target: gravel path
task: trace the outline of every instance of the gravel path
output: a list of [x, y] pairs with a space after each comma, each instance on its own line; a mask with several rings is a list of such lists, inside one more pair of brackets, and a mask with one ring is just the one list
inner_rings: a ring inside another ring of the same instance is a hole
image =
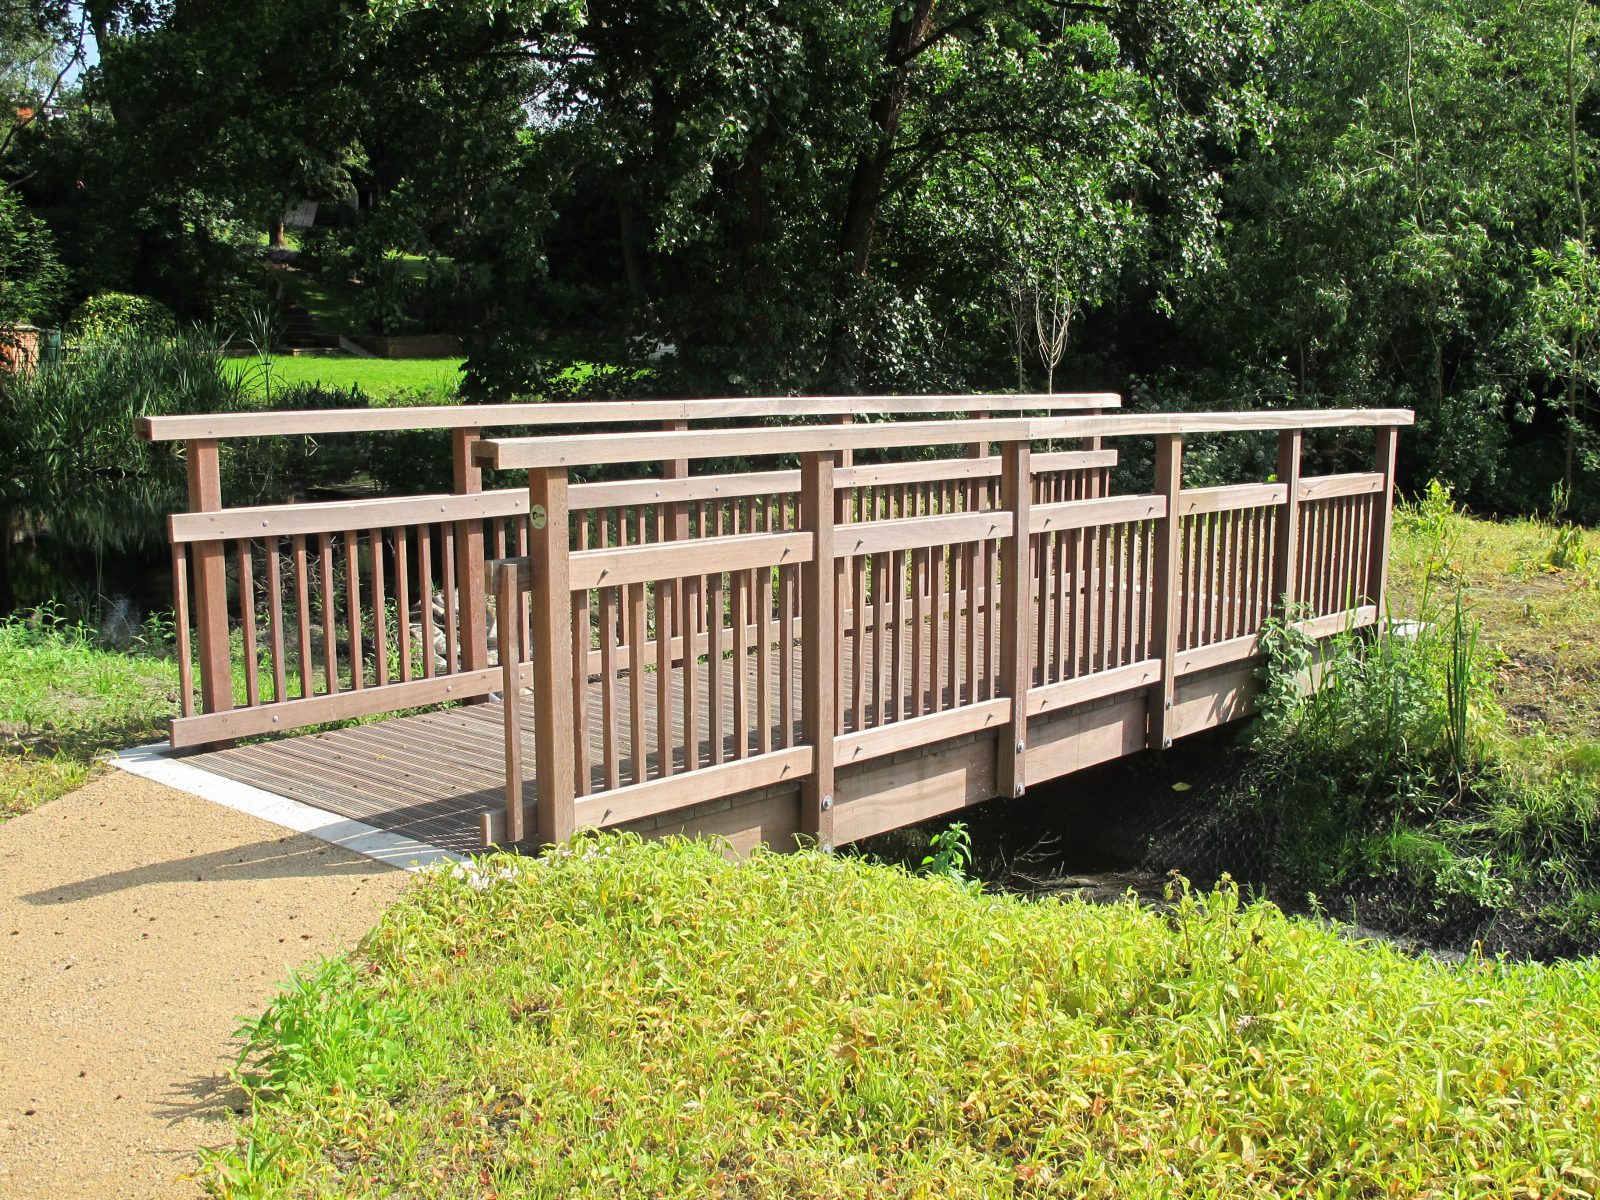
[[192, 1197], [197, 1148], [229, 1141], [231, 1109], [242, 1100], [225, 1078], [239, 1016], [258, 1013], [293, 967], [355, 943], [403, 888], [408, 875], [305, 836], [115, 770], [69, 796], [0, 825], [0, 1199]]

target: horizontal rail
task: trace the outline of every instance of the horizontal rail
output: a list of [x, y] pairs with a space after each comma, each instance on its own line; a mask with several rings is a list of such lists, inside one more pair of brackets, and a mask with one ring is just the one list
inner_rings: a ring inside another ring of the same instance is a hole
[[1012, 513], [1000, 511], [979, 512], [885, 520], [841, 526], [836, 536], [835, 555], [840, 558], [957, 544], [1009, 537], [1014, 527]]
[[1375, 494], [1383, 491], [1386, 485], [1384, 475], [1377, 473], [1350, 473], [1301, 479], [1298, 494], [1301, 501], [1316, 501], [1348, 496]]
[[1089, 499], [1031, 506], [1028, 532], [1035, 534], [1146, 520], [1159, 519], [1167, 514], [1167, 501], [1164, 496], [1150, 494]]
[[[613, 587], [679, 578], [686, 575], [707, 575], [792, 565], [812, 561], [814, 539], [807, 533], [778, 533], [714, 537], [690, 541], [575, 552], [570, 555], [570, 583], [572, 591], [584, 591], [598, 587]], [[519, 560], [519, 580], [527, 571], [526, 560]]]
[[[1261, 633], [1257, 633], [1180, 652], [1174, 660], [1177, 674], [1190, 674], [1262, 655]], [[1366, 605], [1351, 610], [1294, 622], [1292, 627], [1313, 640], [1373, 625], [1378, 619], [1376, 606]]]
[[249, 537], [279, 537], [340, 532], [351, 529], [387, 528], [430, 523], [464, 521], [523, 515], [529, 510], [527, 489], [501, 489], [487, 492], [357, 500], [346, 500], [239, 508], [174, 514], [169, 517], [170, 540], [178, 544]]
[[1121, 397], [1114, 393], [735, 398], [694, 400], [619, 400], [571, 403], [543, 402], [478, 405], [422, 406], [159, 416], [139, 418], [135, 426], [140, 439], [159, 441], [443, 429], [824, 416], [1083, 410], [1121, 407]]
[[[1178, 506], [1179, 515], [1186, 516], [1280, 505], [1286, 501], [1288, 493], [1287, 484], [1247, 484], [1185, 490], [1181, 493]], [[1304, 497], [1303, 486], [1300, 495]]]
[[1415, 414], [1405, 409], [1333, 409], [1260, 413], [1121, 414], [1117, 415], [889, 423], [789, 428], [778, 433], [769, 427], [692, 431], [584, 434], [571, 437], [488, 439], [473, 446], [474, 461], [496, 469], [545, 468], [590, 464], [734, 457], [767, 454], [1059, 439], [1411, 425]]
[[839, 736], [834, 741], [836, 765], [852, 765], [972, 733], [999, 728], [1011, 720], [1012, 702], [1007, 696]]
[[693, 772], [633, 784], [575, 800], [574, 809], [576, 828], [603, 828], [699, 803], [710, 799], [796, 780], [813, 772], [816, 751], [810, 746], [799, 746], [700, 769]]
[[411, 708], [463, 700], [487, 695], [501, 687], [501, 671], [497, 667], [365, 688], [171, 719], [170, 740], [173, 748], [185, 748]]

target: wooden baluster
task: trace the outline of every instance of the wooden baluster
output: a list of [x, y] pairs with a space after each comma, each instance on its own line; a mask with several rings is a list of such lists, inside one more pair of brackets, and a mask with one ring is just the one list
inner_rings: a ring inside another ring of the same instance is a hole
[[927, 637], [926, 623], [928, 606], [927, 586], [931, 550], [924, 547], [911, 551], [913, 596], [911, 633], [912, 701], [912, 714], [919, 717], [927, 713], [927, 667], [926, 663]]
[[[457, 522], [455, 538], [459, 620], [458, 629], [461, 671], [479, 670], [488, 667], [487, 608], [484, 587], [484, 532], [481, 518]], [[452, 430], [452, 459], [455, 493], [460, 494], [476, 494], [482, 491], [482, 469], [472, 460], [472, 450], [481, 433], [473, 427]]]
[[906, 632], [905, 625], [906, 573], [904, 552], [892, 551], [888, 557], [890, 589], [892, 633], [890, 640], [890, 703], [894, 721], [905, 717], [905, 673], [904, 650]]
[[302, 697], [310, 697], [313, 691], [312, 642], [310, 622], [311, 593], [309, 588], [306, 541], [304, 535], [296, 535], [293, 540], [296, 588], [300, 691]]
[[[647, 623], [646, 587], [643, 582], [629, 585], [627, 589], [629, 614], [629, 709], [630, 751], [632, 759], [632, 778], [635, 783], [645, 782], [647, 775], [647, 750], [644, 699], [647, 682], [646, 665]], [[636, 545], [644, 530], [636, 528]]]
[[[617, 669], [616, 652], [619, 636], [618, 587], [599, 587], [600, 638], [600, 681], [604, 785], [608, 790], [620, 786], [620, 749], [618, 744], [619, 720], [617, 697]], [[607, 521], [603, 512], [600, 539], [602, 546], [607, 544]]]
[[[771, 667], [773, 648], [772, 610], [773, 588], [773, 570], [763, 567], [756, 575], [755, 601], [757, 608], [757, 695], [758, 753], [766, 754], [773, 750], [773, 673]], [[767, 529], [771, 529], [771, 509], [769, 504], [767, 511]]]
[[1274, 553], [1274, 569], [1271, 588], [1271, 602], [1274, 613], [1284, 616], [1294, 613], [1298, 600], [1301, 508], [1299, 497], [1302, 450], [1302, 433], [1298, 430], [1285, 430], [1280, 433], [1276, 477], [1287, 489], [1285, 503], [1277, 510]]
[[[202, 711], [208, 713], [226, 711], [233, 707], [225, 544], [219, 541], [201, 541], [194, 544], [194, 613], [199, 656]], [[186, 458], [189, 509], [193, 512], [212, 512], [222, 508], [219, 449], [215, 439], [195, 439], [187, 443]]]
[[[725, 600], [723, 576], [720, 572], [707, 577], [706, 629], [707, 633], [709, 749], [711, 765], [721, 764], [725, 757], [725, 683], [723, 667], [723, 647]], [[719, 507], [716, 523], [718, 536], [722, 534], [722, 515]]]
[[674, 770], [673, 751], [672, 672], [673, 580], [656, 580], [653, 591], [656, 647], [657, 752], [659, 777], [666, 778], [672, 775]]
[[1022, 796], [1026, 786], [1027, 705], [1030, 677], [1030, 616], [1028, 566], [1031, 482], [1029, 442], [1004, 442], [1001, 453], [1002, 472], [1001, 505], [1013, 515], [1013, 533], [1000, 544], [1001, 599], [999, 692], [1011, 699], [1011, 721], [999, 736], [996, 787], [1001, 796]]
[[[574, 668], [572, 704], [572, 715], [574, 734], [574, 769], [576, 795], [583, 796], [590, 794], [592, 787], [588, 716], [590, 645], [592, 624], [590, 590], [585, 589], [572, 593], [572, 652]], [[588, 550], [590, 540], [588, 511], [577, 514], [576, 524], [577, 550]], [[523, 637], [528, 638], [528, 627], [522, 623], [528, 616], [526, 606], [519, 602], [520, 618], [517, 623], [523, 626]], [[523, 555], [527, 552], [527, 524], [523, 522], [519, 539]], [[497, 618], [502, 621], [507, 618], [502, 614]]]
[[413, 676], [413, 652], [410, 629], [410, 587], [408, 559], [409, 532], [405, 526], [395, 528], [395, 582], [398, 629], [400, 678], [402, 682], [409, 682]]
[[683, 678], [684, 682], [683, 737], [685, 749], [685, 770], [698, 769], [700, 756], [699, 715], [701, 693], [699, 683], [698, 625], [703, 621], [702, 581], [698, 576], [683, 580], [684, 606], [680, 614], [683, 640]]
[[[322, 602], [322, 616], [325, 693], [331, 695], [341, 690], [338, 672], [335, 585], [333, 575], [334, 558], [330, 533], [318, 534], [318, 564], [319, 586]], [[275, 672], [275, 684], [282, 699], [284, 680]], [[282, 650], [281, 632], [274, 632], [274, 642]], [[274, 622], [280, 620], [275, 613]], [[276, 572], [276, 562], [271, 565]], [[274, 594], [278, 591], [274, 583]]]
[[731, 679], [733, 694], [734, 758], [747, 757], [750, 738], [749, 699], [748, 675], [749, 645], [748, 603], [751, 592], [747, 571], [732, 571], [730, 575], [731, 596], [730, 606], [733, 619], [732, 638], [732, 670]]
[[530, 553], [532, 586], [531, 637], [538, 651], [530, 656], [533, 681], [535, 768], [538, 796], [534, 825], [539, 844], [564, 843], [574, 834], [575, 763], [571, 697], [577, 673], [571, 649], [570, 525], [567, 472], [561, 467], [530, 471]]
[[259, 667], [257, 656], [254, 570], [252, 546], [249, 539], [243, 538], [237, 541], [237, 556], [239, 567], [240, 604], [247, 704], [252, 708], [260, 704]]
[[[1030, 543], [1032, 604], [1034, 612], [1034, 659], [1032, 670], [1039, 686], [1049, 681], [1050, 655], [1052, 640], [1051, 624], [1054, 568], [1053, 559], [1053, 538], [1048, 532], [1028, 539]], [[1046, 477], [1040, 483], [1049, 483]]]
[[865, 651], [867, 602], [867, 556], [855, 555], [850, 558], [852, 601], [851, 624], [851, 661], [852, 665], [851, 708], [854, 730], [859, 731], [866, 728], [866, 699], [868, 684]]
[[460, 668], [460, 628], [456, 579], [456, 527], [451, 524], [441, 524], [440, 529], [444, 632], [445, 640], [445, 674], [455, 674]]
[[[195, 714], [189, 604], [189, 559], [186, 544], [175, 542], [172, 546], [172, 563], [174, 590], [174, 623], [177, 642], [176, 648], [180, 680], [180, 714], [186, 718]], [[280, 693], [275, 695], [274, 699], [282, 698]]]
[[283, 643], [283, 568], [278, 563], [278, 538], [267, 538], [265, 549], [267, 556], [267, 638], [272, 646], [272, 700], [288, 699], [288, 649]]
[[963, 582], [966, 590], [965, 651], [965, 698], [967, 703], [976, 703], [980, 700], [979, 677], [981, 658], [979, 651], [983, 634], [980, 585], [981, 556], [977, 542], [968, 542], [963, 547]]
[[361, 690], [365, 685], [365, 663], [363, 646], [360, 593], [359, 548], [356, 535], [353, 530], [343, 533], [345, 551], [347, 612], [346, 622], [351, 670], [351, 685], [354, 690]]
[[781, 648], [779, 660], [780, 687], [779, 704], [779, 718], [781, 733], [781, 744], [785, 749], [795, 745], [795, 716], [794, 625], [797, 603], [797, 567], [779, 567], [779, 639]]
[[929, 676], [931, 692], [931, 712], [943, 711], [946, 706], [944, 694], [944, 644], [947, 629], [946, 596], [946, 563], [947, 547], [935, 546], [929, 549], [929, 586], [931, 594], [931, 614], [929, 644]]
[[436, 671], [436, 631], [433, 612], [432, 525], [424, 524], [418, 527], [418, 557], [419, 579], [418, 590], [422, 662], [424, 678], [432, 679]]
[[813, 559], [802, 567], [804, 638], [802, 650], [802, 719], [804, 740], [815, 749], [814, 769], [801, 780], [800, 829], [826, 853], [834, 849], [834, 745], [837, 697], [833, 687], [837, 649], [836, 579], [834, 534], [835, 494], [833, 479], [835, 458], [832, 452], [809, 452], [802, 456], [801, 525], [813, 538]]
[[521, 606], [517, 564], [501, 561], [494, 571], [497, 614], [497, 647], [502, 683], [502, 727], [505, 769], [505, 823], [507, 840], [512, 843], [522, 842], [527, 835], [524, 800], [523, 735], [521, 721], [521, 684], [518, 664], [521, 657], [520, 622], [506, 619], [506, 615]]
[[1163, 434], [1156, 437], [1155, 490], [1166, 501], [1166, 514], [1155, 523], [1154, 601], [1152, 639], [1153, 651], [1160, 659], [1161, 676], [1149, 691], [1149, 745], [1165, 749], [1172, 744], [1176, 654], [1178, 649], [1179, 573], [1179, 538], [1182, 522], [1178, 514], [1181, 495], [1182, 437], [1175, 434]]
[[389, 684], [386, 581], [383, 561], [384, 553], [384, 540], [380, 529], [371, 529], [368, 534], [372, 563], [371, 569], [373, 592], [374, 636], [374, 653], [377, 684], [381, 687]]

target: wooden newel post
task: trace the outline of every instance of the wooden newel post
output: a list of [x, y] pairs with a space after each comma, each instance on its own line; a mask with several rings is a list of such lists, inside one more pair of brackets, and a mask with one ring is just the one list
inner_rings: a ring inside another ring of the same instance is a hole
[[808, 452], [802, 458], [800, 509], [802, 529], [813, 536], [813, 555], [801, 571], [802, 651], [802, 727], [804, 742], [814, 748], [813, 770], [801, 780], [800, 833], [813, 839], [825, 853], [834, 849], [834, 741], [838, 718], [838, 696], [835, 685], [838, 650], [838, 618], [835, 562], [834, 451]]
[[1375, 471], [1383, 476], [1382, 488], [1375, 498], [1376, 510], [1374, 514], [1367, 572], [1367, 594], [1363, 602], [1375, 606], [1379, 630], [1385, 629], [1387, 621], [1386, 607], [1388, 566], [1392, 528], [1393, 504], [1398, 428], [1393, 426], [1381, 426], [1376, 431]]
[[997, 755], [997, 790], [1001, 796], [1022, 796], [1026, 787], [1027, 700], [1031, 677], [1032, 648], [1031, 627], [1032, 602], [1029, 566], [1031, 492], [1030, 443], [1021, 441], [1003, 443], [1001, 461], [1001, 508], [1013, 516], [1013, 534], [1002, 541], [1000, 551], [1001, 591], [1000, 660], [999, 689], [1012, 700], [1010, 725], [1001, 731]]
[[1160, 677], [1151, 687], [1149, 695], [1148, 745], [1153, 748], [1170, 748], [1173, 738], [1173, 716], [1177, 649], [1181, 610], [1181, 579], [1179, 557], [1182, 523], [1180, 508], [1182, 461], [1182, 436], [1164, 433], [1156, 438], [1154, 491], [1165, 499], [1164, 513], [1155, 523], [1153, 544], [1154, 556], [1152, 579], [1152, 651], [1160, 661]]
[[[482, 670], [489, 666], [488, 655], [487, 613], [485, 590], [485, 545], [483, 521], [479, 518], [457, 522], [455, 535], [461, 670], [466, 671]], [[481, 432], [474, 428], [458, 428], [452, 431], [452, 457], [455, 494], [474, 494], [482, 491], [482, 469], [473, 461], [472, 452]]]
[[1285, 430], [1280, 433], [1276, 479], [1287, 488], [1286, 499], [1277, 514], [1275, 536], [1271, 600], [1274, 613], [1287, 619], [1292, 616], [1297, 602], [1300, 510], [1299, 498], [1303, 433], [1299, 430]]
[[[194, 612], [196, 621], [203, 711], [210, 714], [233, 708], [225, 550], [223, 541], [205, 541], [194, 544]], [[193, 512], [219, 511], [222, 507], [219, 448], [216, 439], [196, 439], [187, 443], [188, 505]]]
[[574, 833], [575, 759], [572, 695], [574, 684], [568, 481], [565, 466], [530, 471], [529, 551], [531, 604], [530, 643], [538, 649], [531, 656], [537, 804], [533, 832], [539, 845], [565, 842]]

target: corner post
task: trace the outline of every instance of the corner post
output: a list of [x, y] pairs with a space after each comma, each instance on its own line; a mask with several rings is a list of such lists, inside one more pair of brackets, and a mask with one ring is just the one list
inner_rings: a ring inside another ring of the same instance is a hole
[[568, 479], [565, 466], [530, 471], [530, 542], [529, 546], [531, 601], [530, 639], [535, 737], [534, 768], [537, 796], [534, 832], [539, 845], [558, 844], [570, 838], [575, 829], [575, 733], [571, 701], [574, 677], [570, 567]]
[[[194, 548], [194, 609], [197, 626], [203, 712], [211, 713], [233, 709], [225, 546], [221, 540], [197, 542]], [[186, 451], [189, 507], [192, 512], [216, 512], [222, 508], [219, 446], [215, 439], [205, 438], [188, 441]]]
[[1001, 796], [1022, 796], [1026, 787], [1027, 700], [1031, 677], [1031, 591], [1029, 565], [1031, 497], [1030, 442], [1022, 440], [1003, 443], [1001, 454], [1001, 508], [1012, 515], [1013, 530], [1000, 546], [1001, 606], [999, 688], [1012, 700], [1010, 726], [1001, 731], [997, 760], [997, 790]]
[[834, 507], [834, 451], [808, 452], [801, 457], [801, 528], [813, 536], [813, 556], [802, 568], [801, 581], [803, 624], [802, 647], [802, 725], [804, 741], [813, 747], [815, 759], [811, 773], [801, 780], [799, 832], [815, 838], [817, 846], [826, 853], [834, 849], [834, 742], [838, 716], [838, 701], [834, 686], [838, 648]]
[[1175, 695], [1175, 670], [1181, 608], [1181, 582], [1179, 557], [1182, 523], [1180, 508], [1183, 442], [1181, 434], [1163, 434], [1156, 437], [1154, 491], [1165, 499], [1165, 514], [1155, 523], [1153, 545], [1155, 553], [1152, 577], [1152, 648], [1160, 663], [1160, 676], [1149, 691], [1148, 746], [1161, 749], [1169, 748], [1173, 740], [1173, 711]]
[[1303, 432], [1295, 429], [1280, 432], [1276, 477], [1279, 482], [1287, 486], [1285, 504], [1278, 510], [1275, 535], [1271, 604], [1273, 613], [1286, 619], [1293, 613], [1297, 600], [1301, 463]]
[[1398, 428], [1394, 426], [1380, 426], [1376, 432], [1375, 470], [1383, 476], [1383, 484], [1375, 499], [1377, 510], [1374, 515], [1369, 552], [1365, 603], [1375, 606], [1379, 630], [1385, 628], [1389, 553], [1392, 533], [1393, 505]]
[[[527, 835], [523, 791], [523, 740], [521, 724], [520, 620], [500, 620], [497, 625], [498, 652], [502, 678], [503, 722], [506, 779], [505, 788], [505, 840], [511, 843], [522, 842]], [[519, 570], [516, 562], [500, 560], [492, 566], [498, 612], [516, 613], [520, 605]]]
[[[461, 669], [466, 672], [488, 668], [487, 614], [485, 590], [485, 554], [484, 525], [481, 519], [458, 521], [455, 535]], [[477, 428], [457, 428], [452, 431], [452, 455], [454, 490], [456, 494], [474, 494], [482, 491], [482, 469], [473, 460], [473, 448], [481, 436]]]

